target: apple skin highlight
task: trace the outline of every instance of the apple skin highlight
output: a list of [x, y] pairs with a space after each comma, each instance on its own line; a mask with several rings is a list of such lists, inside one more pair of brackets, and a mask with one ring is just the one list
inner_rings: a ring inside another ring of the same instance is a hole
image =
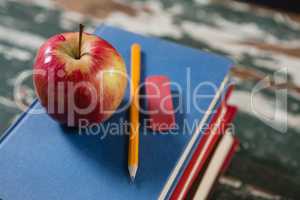
[[46, 109], [49, 115], [61, 123], [71, 126], [78, 126], [82, 120], [90, 124], [103, 122], [111, 116], [120, 104], [124, 96], [127, 85], [127, 74], [125, 64], [122, 58], [113, 46], [106, 41], [95, 35], [83, 33], [81, 47], [81, 54], [79, 58], [75, 58], [78, 54], [79, 42], [78, 32], [70, 32], [56, 35], [48, 39], [40, 48], [37, 54], [34, 66], [33, 80], [36, 93], [41, 103]]

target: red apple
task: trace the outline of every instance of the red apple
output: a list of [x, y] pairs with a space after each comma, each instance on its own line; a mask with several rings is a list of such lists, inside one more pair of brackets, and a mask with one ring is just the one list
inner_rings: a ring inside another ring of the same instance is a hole
[[98, 36], [86, 33], [82, 33], [82, 38], [79, 43], [79, 32], [71, 32], [56, 35], [47, 40], [39, 49], [35, 62], [33, 79], [36, 93], [41, 103], [46, 109], [49, 115], [60, 122], [72, 126], [77, 126], [81, 123], [98, 123], [108, 119], [117, 108], [122, 101], [127, 85], [127, 76], [125, 64], [122, 58], [115, 48], [106, 41]]

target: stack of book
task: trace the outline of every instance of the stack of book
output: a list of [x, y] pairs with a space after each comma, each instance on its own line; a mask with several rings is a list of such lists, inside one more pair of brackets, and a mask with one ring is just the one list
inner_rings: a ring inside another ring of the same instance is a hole
[[[103, 124], [76, 129], [63, 127], [56, 122], [44, 112], [38, 101], [34, 102], [28, 111], [23, 114], [14, 125], [8, 129], [0, 141], [0, 199], [29, 199], [33, 200], [60, 199], [193, 199], [207, 199], [217, 179], [227, 168], [239, 142], [234, 135], [234, 128], [230, 124], [234, 117], [237, 109], [227, 104], [227, 100], [232, 90], [229, 73], [233, 63], [227, 58], [158, 39], [139, 35], [106, 25], [102, 25], [96, 29], [95, 33], [111, 43], [123, 57], [127, 66], [130, 66], [130, 45], [138, 42], [142, 47], [142, 68], [141, 81], [145, 80], [145, 76], [162, 75], [169, 77], [175, 115], [176, 126], [172, 129], [162, 133], [154, 131], [146, 127], [146, 123], [141, 122], [140, 138], [139, 169], [133, 184], [128, 177], [127, 162], [128, 133], [123, 125], [128, 121], [128, 109], [121, 109]], [[127, 105], [130, 100], [130, 93], [128, 89], [122, 105]], [[147, 121], [147, 116], [142, 116], [141, 121]]]

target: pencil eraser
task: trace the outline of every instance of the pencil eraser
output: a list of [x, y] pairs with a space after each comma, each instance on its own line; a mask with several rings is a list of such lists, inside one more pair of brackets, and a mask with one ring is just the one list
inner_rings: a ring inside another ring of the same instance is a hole
[[171, 91], [170, 86], [170, 81], [168, 77], [161, 75], [155, 76], [150, 76], [146, 78], [145, 82], [145, 86], [146, 102], [149, 125], [150, 129], [154, 131], [167, 131], [174, 128], [175, 124], [175, 115], [173, 107], [173, 103]]

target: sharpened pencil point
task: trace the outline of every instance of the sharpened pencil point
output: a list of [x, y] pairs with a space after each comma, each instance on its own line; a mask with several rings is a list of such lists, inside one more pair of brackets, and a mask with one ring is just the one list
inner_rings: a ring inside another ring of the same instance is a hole
[[129, 173], [131, 180], [131, 181], [133, 184], [136, 176], [137, 170], [137, 166], [128, 166]]

